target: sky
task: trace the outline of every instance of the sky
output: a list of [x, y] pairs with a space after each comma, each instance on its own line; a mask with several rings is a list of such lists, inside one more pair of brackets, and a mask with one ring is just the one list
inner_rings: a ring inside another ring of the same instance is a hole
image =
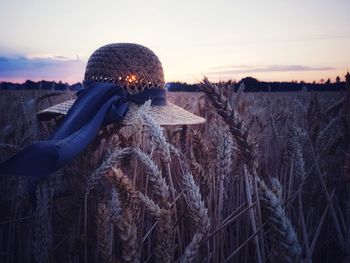
[[238, 80], [248, 75], [265, 81], [317, 81], [330, 78], [334, 80], [339, 75], [342, 79], [350, 65], [350, 0], [247, 0], [243, 1], [231, 0], [179, 0], [175, 1], [159, 0], [136, 1], [102, 0], [98, 1], [86, 0], [0, 0], [0, 81], [52, 80], [72, 83], [82, 81], [87, 60], [94, 50], [108, 43], [125, 42], [142, 44], [155, 52], [162, 62], [166, 81], [185, 81], [191, 83], [199, 82], [205, 75], [212, 81], [233, 79]]

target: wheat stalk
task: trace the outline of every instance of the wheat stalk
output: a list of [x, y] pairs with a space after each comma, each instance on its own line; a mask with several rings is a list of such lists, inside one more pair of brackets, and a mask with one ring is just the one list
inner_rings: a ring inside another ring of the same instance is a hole
[[321, 107], [318, 97], [316, 93], [315, 92], [310, 100], [307, 111], [307, 113], [308, 131], [312, 142], [315, 143], [316, 140], [320, 130], [320, 127], [321, 123], [324, 119], [324, 115], [322, 114]]
[[[171, 160], [171, 152], [178, 154], [177, 149], [170, 144], [168, 142], [164, 134], [164, 129], [149, 115], [147, 110], [140, 113], [144, 121], [144, 123], [150, 134], [150, 140], [151, 144], [155, 150], [159, 153], [162, 163], [162, 171], [166, 176], [169, 182], [173, 203], [174, 201], [174, 218], [177, 222], [177, 205], [175, 201], [176, 199], [176, 190], [173, 181], [170, 164]], [[165, 211], [160, 221], [166, 224], [166, 220], [162, 220], [167, 217], [171, 220], [171, 214], [170, 210], [164, 210]], [[180, 249], [182, 248], [180, 231], [178, 226], [176, 226], [176, 233], [179, 239], [177, 239]], [[172, 253], [168, 253], [165, 244], [165, 254], [160, 257], [169, 259], [173, 257]], [[170, 229], [164, 228], [166, 233], [171, 233]], [[160, 238], [159, 238], [157, 243], [162, 242]], [[156, 247], [163, 245], [161, 244], [156, 244]], [[159, 250], [159, 256], [163, 252]], [[166, 202], [165, 205], [169, 206]], [[148, 108], [147, 104], [145, 107]]]
[[[189, 209], [189, 215], [191, 219], [192, 223], [196, 228], [196, 233], [191, 243], [187, 246], [185, 250], [185, 254], [181, 258], [185, 261], [190, 254], [194, 254], [198, 252], [198, 249], [195, 249], [202, 241], [205, 236], [207, 236], [210, 230], [210, 219], [207, 208], [206, 208], [201, 195], [199, 187], [195, 182], [182, 153], [178, 151], [174, 151], [182, 171], [181, 184], [184, 190], [184, 194], [187, 205]], [[188, 258], [193, 258], [192, 256]], [[198, 238], [201, 237], [201, 240]]]
[[345, 157], [344, 170], [344, 178], [346, 182], [350, 182], [350, 153], [345, 153]]
[[34, 215], [34, 254], [35, 262], [41, 262], [46, 263], [44, 262], [49, 262], [50, 258], [50, 251], [52, 235], [52, 228], [49, 215], [50, 204], [49, 203], [49, 192], [48, 188], [46, 184], [42, 184], [37, 186], [36, 193], [36, 209]]
[[[205, 92], [215, 108], [217, 112], [222, 118], [225, 123], [229, 126], [229, 129], [238, 147], [239, 152], [244, 163], [249, 168], [250, 172], [253, 176], [257, 175], [258, 160], [257, 151], [257, 146], [256, 142], [252, 139], [249, 131], [246, 127], [244, 123], [239, 115], [230, 104], [227, 98], [224, 94], [223, 91], [218, 88], [218, 86], [212, 83], [206, 78], [204, 78], [201, 87], [204, 92]], [[257, 213], [260, 225], [262, 225], [261, 219], [259, 198], [258, 200], [257, 195], [257, 187], [254, 179], [253, 189], [256, 197]], [[263, 255], [260, 254], [264, 251], [260, 249], [260, 245], [256, 236], [255, 238], [254, 236], [258, 263], [262, 262]], [[257, 231], [254, 218], [252, 214], [250, 216], [253, 229], [254, 233]], [[261, 245], [263, 248], [263, 239], [261, 239]]]

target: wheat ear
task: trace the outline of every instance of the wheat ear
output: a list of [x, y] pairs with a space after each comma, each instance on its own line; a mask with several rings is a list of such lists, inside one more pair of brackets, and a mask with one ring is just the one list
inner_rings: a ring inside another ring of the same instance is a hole
[[221, 221], [221, 215], [223, 207], [224, 182], [226, 178], [230, 175], [232, 167], [232, 156], [233, 142], [230, 135], [226, 133], [223, 133], [219, 138], [219, 146], [217, 152], [217, 156], [216, 165], [219, 183], [219, 187], [218, 210], [218, 222], [220, 225]]
[[119, 232], [119, 237], [121, 241], [121, 249], [122, 253], [121, 258], [126, 262], [139, 262], [139, 258], [138, 254], [139, 248], [139, 243], [137, 237], [137, 222], [140, 216], [140, 204], [139, 195], [132, 182], [129, 177], [124, 174], [120, 169], [112, 168], [111, 172], [107, 173], [107, 178], [118, 190], [118, 200], [120, 200], [122, 204], [123, 210], [122, 215], [116, 217], [117, 219], [116, 224], [118, 228]]
[[161, 158], [166, 162], [169, 163], [170, 161], [170, 153], [169, 144], [166, 139], [164, 135], [164, 129], [161, 127], [159, 125], [147, 112], [142, 112], [142, 117], [144, 121], [144, 123], [146, 127], [150, 133], [151, 143], [157, 150], [160, 154]]
[[276, 177], [272, 177], [271, 180], [271, 190], [275, 195], [276, 196], [279, 203], [280, 204], [282, 205], [283, 203], [283, 190], [282, 186], [280, 182]]
[[249, 131], [245, 126], [244, 122], [243, 122], [238, 114], [230, 104], [227, 98], [223, 93], [216, 85], [212, 83], [206, 78], [204, 78], [201, 87], [208, 97], [216, 109], [218, 114], [222, 117], [224, 121], [229, 127], [230, 131], [234, 137], [239, 149], [245, 163], [249, 167], [255, 168], [258, 166], [257, 159], [256, 148], [256, 144], [250, 136]]
[[108, 208], [112, 222], [116, 222], [119, 218], [121, 215], [122, 211], [121, 204], [119, 199], [119, 195], [115, 187], [112, 187], [110, 194], [110, 197], [107, 203]]
[[207, 209], [205, 206], [199, 187], [195, 182], [193, 177], [183, 155], [178, 151], [174, 151], [179, 162], [179, 164], [182, 170], [181, 184], [184, 190], [184, 194], [187, 205], [189, 209], [189, 213], [192, 223], [196, 227], [196, 231], [193, 237], [191, 242], [187, 246], [184, 253], [181, 257], [181, 262], [190, 262], [194, 261], [199, 251], [200, 245], [203, 240], [205, 236], [207, 236], [210, 230], [210, 220]]
[[121, 206], [116, 188], [113, 186], [108, 194], [108, 200], [104, 200], [98, 204], [98, 213], [96, 219], [97, 230], [98, 248], [102, 259], [106, 262], [113, 262], [113, 242], [114, 224], [117, 224], [120, 219], [122, 211]]
[[133, 211], [130, 207], [125, 207], [121, 216], [118, 221], [117, 219], [116, 225], [119, 231], [118, 230], [119, 237], [121, 241], [121, 257], [124, 262], [132, 262], [136, 263], [140, 261], [138, 256], [138, 252], [139, 248], [137, 236], [137, 226], [134, 218]]
[[86, 192], [88, 193], [110, 172], [112, 168], [116, 168], [115, 167], [120, 165], [121, 161], [132, 152], [131, 148], [126, 147], [128, 148], [117, 148], [91, 175], [87, 178], [86, 187]]
[[286, 141], [286, 146], [285, 157], [286, 165], [289, 167], [293, 166], [295, 173], [295, 174], [298, 178], [303, 179], [305, 175], [305, 165], [303, 155], [302, 147], [299, 141], [301, 136], [301, 131], [296, 126], [295, 120], [291, 120], [291, 122], [288, 128], [288, 131]]
[[134, 120], [133, 118], [131, 127], [134, 140], [132, 143], [138, 147], [142, 147], [141, 146], [143, 142], [143, 128], [144, 122], [142, 116], [142, 112], [144, 109], [146, 112], [149, 108], [149, 106], [147, 105], [142, 105], [135, 115]]
[[191, 173], [188, 171], [183, 174], [182, 181], [184, 187], [186, 200], [190, 213], [191, 218], [194, 224], [197, 228], [199, 232], [203, 234], [204, 236], [207, 235], [210, 228], [210, 220], [208, 215], [208, 211], [202, 199], [198, 185], [195, 182]]
[[168, 200], [169, 196], [169, 187], [165, 179], [162, 175], [158, 167], [150, 157], [150, 156], [146, 154], [138, 148], [134, 148], [133, 151], [145, 168], [145, 172], [149, 175], [149, 179], [152, 184], [154, 193], [159, 197], [160, 197], [163, 204], [164, 205], [168, 208], [170, 207], [170, 204]]
[[130, 178], [126, 175], [119, 169], [115, 168], [112, 168], [112, 172], [107, 173], [107, 179], [118, 189], [119, 199], [122, 203], [123, 205], [127, 205], [133, 212], [133, 215], [136, 221], [138, 221], [140, 216], [140, 201], [138, 191], [136, 190], [134, 185]]
[[272, 245], [271, 248], [271, 252], [274, 258], [274, 262], [296, 262], [300, 259], [301, 249], [296, 232], [289, 219], [284, 209], [281, 205], [279, 200], [275, 193], [268, 189], [266, 185], [263, 180], [256, 176], [258, 187], [259, 198], [261, 203], [262, 212], [263, 211], [267, 221], [267, 224], [270, 230], [269, 235], [270, 233]]
[[196, 159], [205, 169], [209, 169], [211, 166], [211, 162], [210, 158], [211, 158], [210, 154], [210, 150], [208, 144], [211, 142], [206, 141], [202, 134], [196, 133], [194, 133], [192, 137], [193, 151], [193, 153]]
[[156, 238], [155, 253], [154, 251], [156, 262], [173, 262], [173, 258], [174, 244], [173, 246], [174, 234], [172, 214], [171, 210], [167, 209], [160, 208], [153, 200], [146, 196], [141, 193], [139, 193], [140, 198], [143, 202], [146, 208], [157, 220]]
[[104, 261], [109, 263], [113, 262], [113, 226], [111, 220], [111, 215], [106, 204], [102, 202], [98, 204], [98, 211], [96, 219], [97, 229], [96, 227], [97, 233], [98, 247], [99, 253]]
[[187, 263], [194, 262], [200, 248], [201, 243], [203, 240], [203, 235], [200, 233], [195, 233], [189, 245], [187, 246], [183, 255], [180, 262], [183, 263]]

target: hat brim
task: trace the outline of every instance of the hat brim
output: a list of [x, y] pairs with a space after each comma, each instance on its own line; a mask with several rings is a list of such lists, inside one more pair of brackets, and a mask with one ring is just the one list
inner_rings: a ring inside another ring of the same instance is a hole
[[[152, 118], [161, 126], [189, 125], [204, 123], [205, 119], [187, 111], [180, 107], [168, 102], [166, 105], [158, 106], [151, 106], [149, 113]], [[66, 115], [69, 109], [73, 104], [76, 100], [70, 100], [52, 106], [37, 113], [38, 119], [42, 121], [49, 120], [55, 117], [62, 115]], [[127, 126], [132, 124], [136, 114], [139, 107], [137, 104], [130, 103], [128, 112], [122, 122], [122, 126], [123, 125]]]

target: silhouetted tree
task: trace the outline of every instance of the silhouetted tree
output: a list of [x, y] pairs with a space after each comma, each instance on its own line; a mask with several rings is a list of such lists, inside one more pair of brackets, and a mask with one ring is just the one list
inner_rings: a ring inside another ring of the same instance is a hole
[[28, 80], [24, 83], [25, 89], [34, 90], [32, 89], [37, 89], [37, 85], [34, 81]]
[[329, 77], [325, 83], [327, 85], [328, 85], [332, 82], [331, 81]]
[[237, 84], [240, 85], [242, 83], [244, 83], [246, 92], [247, 91], [259, 91], [260, 89], [260, 82], [256, 79], [252, 77], [244, 77], [246, 78], [242, 78], [240, 82]]
[[339, 83], [340, 81], [340, 77], [338, 75], [336, 78], [336, 83]]

